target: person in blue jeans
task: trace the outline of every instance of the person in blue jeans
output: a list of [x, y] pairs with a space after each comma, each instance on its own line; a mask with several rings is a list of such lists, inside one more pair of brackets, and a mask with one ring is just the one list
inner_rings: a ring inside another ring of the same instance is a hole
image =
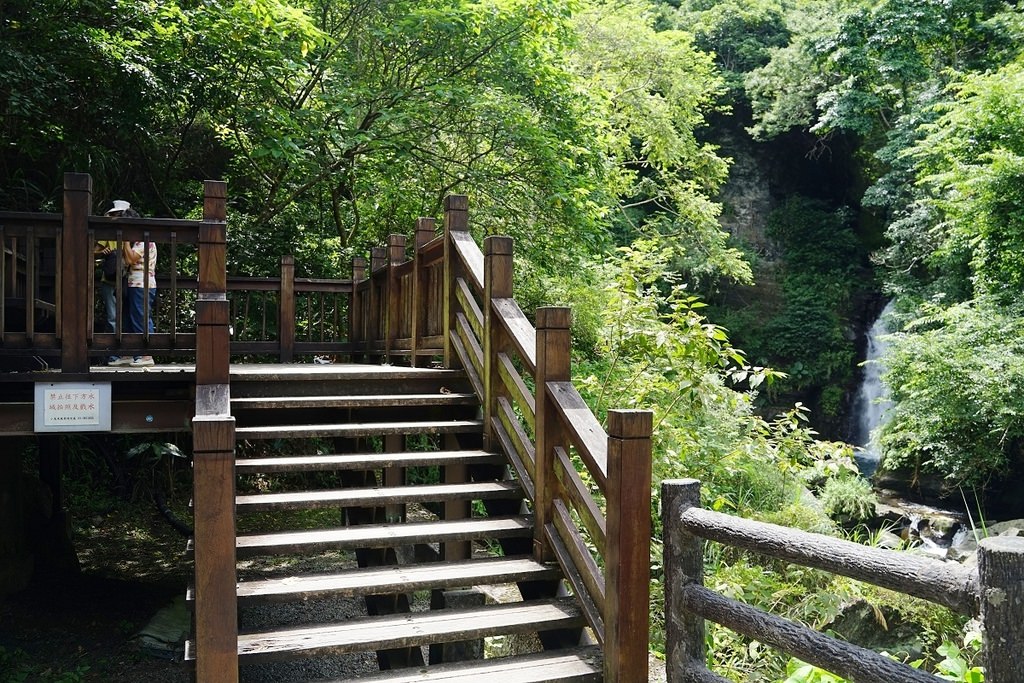
[[[116, 320], [117, 312], [116, 291], [118, 274], [117, 252], [118, 246], [116, 241], [97, 241], [93, 252], [99, 257], [101, 265], [101, 278], [99, 284], [100, 299], [103, 305], [106, 328], [105, 331], [112, 333], [116, 332]], [[140, 217], [139, 213], [131, 208], [130, 203], [124, 200], [115, 200], [112, 207], [104, 213], [107, 217]], [[111, 364], [119, 360], [119, 356], [110, 356], [106, 361]]]
[[[126, 306], [127, 318], [124, 330], [129, 333], [155, 332], [152, 317], [157, 295], [155, 270], [157, 261], [157, 248], [154, 242], [125, 242], [122, 246], [123, 257], [127, 268], [127, 287]], [[118, 366], [145, 367], [155, 365], [151, 355], [133, 356], [122, 356], [108, 364]], [[145, 303], [148, 295], [148, 311]]]

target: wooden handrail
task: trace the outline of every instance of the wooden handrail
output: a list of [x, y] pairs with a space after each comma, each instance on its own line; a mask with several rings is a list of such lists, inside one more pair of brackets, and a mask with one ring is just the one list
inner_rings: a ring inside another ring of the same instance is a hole
[[[587, 619], [606, 652], [604, 681], [615, 682], [647, 680], [651, 465], [650, 458], [651, 413], [643, 411], [609, 411], [609, 429], [605, 431], [570, 380], [570, 312], [563, 308], [539, 308], [535, 329], [512, 295], [512, 239], [498, 235], [485, 238], [482, 251], [468, 231], [468, 203], [464, 195], [445, 198], [444, 235], [433, 238], [433, 220], [419, 219], [411, 258], [394, 248], [387, 264], [382, 250], [376, 250], [370, 277], [353, 277], [354, 326], [350, 335], [357, 356], [387, 350], [391, 356], [409, 349], [413, 365], [422, 359], [425, 327], [435, 330], [439, 342], [432, 351], [448, 368], [463, 368], [484, 409], [484, 447], [504, 451], [533, 506], [535, 521], [534, 552], [538, 560], [558, 560], [580, 600]], [[406, 341], [395, 330], [411, 330]], [[383, 318], [389, 321], [383, 328], [372, 323]], [[586, 474], [576, 471], [577, 458]], [[597, 499], [590, 485], [597, 483]]]
[[1018, 653], [1024, 650], [1024, 635], [1019, 627], [1024, 615], [1024, 539], [1005, 537], [983, 539], [979, 545], [979, 563], [975, 570], [897, 551], [868, 547], [848, 541], [705, 510], [700, 507], [700, 482], [691, 479], [662, 482], [662, 514], [664, 541], [666, 644], [669, 680], [724, 680], [706, 669], [704, 620], [712, 621], [853, 681], [894, 680], [925, 683], [942, 679], [727, 598], [703, 587], [703, 544], [706, 539], [810, 567], [814, 567], [915, 596], [980, 619], [982, 625], [985, 680], [991, 683], [1009, 683], [1019, 680]]

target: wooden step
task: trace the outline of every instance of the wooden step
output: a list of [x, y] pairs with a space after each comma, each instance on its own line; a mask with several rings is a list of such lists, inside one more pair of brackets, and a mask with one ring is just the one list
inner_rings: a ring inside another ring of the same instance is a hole
[[250, 458], [241, 458], [236, 460], [236, 472], [243, 473], [297, 472], [302, 471], [376, 470], [382, 468], [461, 464], [468, 465], [486, 464], [495, 465], [505, 464], [506, 460], [502, 455], [476, 450], [442, 451], [387, 453], [362, 453]]
[[460, 484], [421, 485], [368, 488], [341, 489], [243, 495], [236, 496], [236, 509], [237, 513], [283, 510], [313, 509], [329, 507], [373, 507], [412, 502], [435, 502], [461, 500], [478, 500], [511, 499], [524, 495], [518, 481], [492, 481]]
[[479, 399], [472, 393], [439, 393], [428, 394], [421, 393], [403, 394], [316, 396], [245, 397], [231, 399], [232, 408], [247, 409], [327, 408], [404, 407], [465, 405], [479, 404]]
[[236, 440], [325, 437], [329, 436], [355, 438], [375, 436], [421, 434], [444, 434], [480, 432], [483, 422], [476, 420], [442, 420], [440, 421], [420, 421], [398, 422], [289, 425], [249, 427], [240, 427], [235, 430]]
[[[555, 564], [542, 564], [526, 556], [493, 558], [454, 562], [441, 562], [402, 566], [371, 567], [330, 574], [297, 576], [278, 579], [240, 582], [237, 587], [238, 604], [275, 602], [323, 597], [351, 597], [408, 593], [420, 590], [511, 583], [522, 581], [555, 580], [561, 577], [560, 569]], [[192, 588], [186, 595], [192, 601]]]
[[238, 634], [238, 651], [241, 665], [323, 655], [409, 647], [428, 644], [469, 640], [495, 635], [584, 627], [585, 622], [580, 609], [572, 598], [561, 598], [471, 608], [437, 610], [378, 616], [325, 625], [284, 629], [270, 632]]
[[356, 679], [336, 679], [322, 683], [460, 683], [476, 683], [490, 679], [496, 683], [600, 683], [603, 679], [603, 656], [599, 647], [591, 646], [508, 657], [393, 670]]
[[239, 535], [236, 539], [236, 552], [239, 559], [261, 555], [286, 554], [365, 548], [393, 547], [423, 543], [466, 541], [533, 536], [533, 518], [529, 516], [508, 517], [478, 518], [463, 520], [352, 526], [343, 528]]

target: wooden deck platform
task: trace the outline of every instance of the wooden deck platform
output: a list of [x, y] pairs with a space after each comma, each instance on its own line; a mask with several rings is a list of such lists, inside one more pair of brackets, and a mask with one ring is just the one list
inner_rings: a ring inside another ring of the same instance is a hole
[[[92, 365], [87, 373], [64, 373], [59, 370], [0, 373], [0, 433], [9, 436], [34, 435], [34, 386], [39, 383], [112, 383], [111, 433], [162, 433], [191, 431], [191, 421], [195, 414], [195, 364], [162, 363], [141, 368]], [[281, 395], [281, 387], [292, 383], [306, 392], [316, 392], [321, 383], [345, 382], [360, 386], [364, 392], [386, 394], [398, 384], [414, 384], [419, 380], [442, 381], [451, 378], [453, 403], [462, 392], [455, 384], [462, 375], [452, 370], [348, 363], [328, 364], [302, 363], [280, 364], [234, 364], [230, 365], [231, 395], [248, 396], [248, 400], [267, 394]]]

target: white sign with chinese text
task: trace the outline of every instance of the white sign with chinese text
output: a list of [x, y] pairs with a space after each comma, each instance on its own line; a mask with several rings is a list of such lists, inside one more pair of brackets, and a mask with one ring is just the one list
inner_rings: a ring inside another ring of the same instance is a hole
[[35, 391], [34, 428], [36, 432], [50, 432], [109, 431], [111, 423], [111, 383], [67, 383], [36, 383]]

